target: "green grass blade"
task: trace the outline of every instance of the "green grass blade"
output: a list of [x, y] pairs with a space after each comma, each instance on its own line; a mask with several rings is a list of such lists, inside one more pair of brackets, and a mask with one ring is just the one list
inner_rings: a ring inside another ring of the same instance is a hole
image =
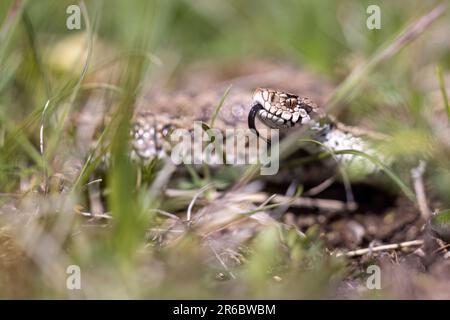
[[210, 122], [209, 125], [210, 128], [214, 128], [214, 124], [222, 106], [232, 87], [232, 85], [229, 85], [222, 96], [213, 114]]
[[442, 68], [440, 66], [436, 66], [436, 71], [442, 96], [443, 97], [444, 107], [447, 113], [447, 115], [449, 123], [450, 123], [450, 106], [447, 93], [446, 90], [445, 80], [443, 74]]

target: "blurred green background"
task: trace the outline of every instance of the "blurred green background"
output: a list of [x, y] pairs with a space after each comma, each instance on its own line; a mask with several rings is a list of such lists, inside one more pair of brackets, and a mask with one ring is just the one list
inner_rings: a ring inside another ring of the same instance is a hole
[[[62, 0], [19, 1], [3, 0], [0, 4], [0, 187], [0, 220], [0, 294], [1, 298], [19, 297], [140, 298], [250, 298], [280, 298], [327, 297], [333, 289], [333, 282], [346, 272], [346, 261], [327, 256], [315, 230], [310, 230], [307, 239], [299, 239], [287, 230], [282, 244], [273, 228], [261, 233], [245, 266], [235, 271], [243, 282], [214, 280], [215, 273], [200, 261], [199, 239], [192, 235], [163, 254], [144, 238], [149, 227], [161, 223], [147, 210], [158, 208], [162, 200], [153, 194], [149, 205], [147, 190], [132, 192], [134, 182], [129, 173], [134, 167], [121, 158], [127, 130], [118, 130], [112, 156], [119, 163], [113, 172], [108, 172], [108, 203], [118, 223], [103, 228], [83, 227], [83, 220], [70, 218], [67, 225], [51, 215], [71, 214], [74, 205], [86, 202], [85, 190], [78, 188], [62, 193], [52, 190], [43, 198], [36, 195], [43, 182], [42, 171], [46, 170], [49, 176], [55, 173], [61, 146], [72, 147], [66, 136], [60, 135], [85, 99], [79, 81], [88, 42], [82, 41], [81, 57], [72, 58], [71, 43], [61, 42], [78, 32], [66, 29], [66, 8], [75, 2]], [[86, 0], [85, 5], [94, 47], [106, 43], [101, 55], [89, 65], [88, 74], [103, 63], [122, 55], [129, 64], [122, 89], [130, 93], [139, 86], [143, 74], [158, 69], [147, 60], [134, 58], [132, 53], [150, 54], [162, 64], [173, 63], [171, 78], [194, 63], [214, 63], [268, 59], [292, 63], [324, 77], [338, 88], [356, 66], [369, 64], [377, 53], [391, 43], [406, 27], [436, 6], [439, 1], [338, 1], [202, 0], [152, 1]], [[449, 10], [417, 39], [391, 58], [378, 65], [355, 84], [359, 89], [348, 103], [342, 116], [350, 123], [362, 123], [393, 136], [393, 140], [382, 148], [400, 162], [396, 173], [407, 181], [410, 169], [420, 158], [429, 161], [429, 181], [433, 196], [441, 208], [450, 207], [450, 150], [448, 124], [436, 69], [440, 70], [447, 84], [450, 64]], [[88, 285], [82, 293], [64, 290], [65, 266], [72, 262], [81, 266]], [[52, 100], [46, 115], [48, 123], [45, 129], [48, 150], [43, 160], [39, 153], [39, 129], [45, 101]], [[366, 7], [376, 3], [381, 9], [381, 30], [368, 30]], [[25, 223], [37, 207], [46, 217], [33, 217], [35, 229], [30, 231]], [[124, 97], [120, 108], [125, 119], [129, 110]], [[62, 44], [63, 54], [55, 57], [54, 49]], [[273, 274], [283, 274], [281, 283], [273, 280]], [[86, 19], [82, 19], [82, 32], [87, 30]], [[19, 215], [19, 224], [9, 216]], [[82, 228], [82, 236], [72, 236]]]

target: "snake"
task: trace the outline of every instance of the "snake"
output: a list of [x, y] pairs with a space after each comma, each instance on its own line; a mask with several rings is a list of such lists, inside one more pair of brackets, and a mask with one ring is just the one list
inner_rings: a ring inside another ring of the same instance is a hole
[[[269, 88], [258, 88], [253, 91], [241, 88], [231, 91], [224, 99], [222, 91], [203, 90], [192, 92], [177, 91], [167, 94], [158, 93], [147, 97], [140, 102], [136, 109], [131, 128], [131, 142], [135, 156], [140, 161], [146, 162], [169, 157], [172, 145], [168, 141], [176, 128], [192, 130], [192, 125], [197, 121], [213, 123], [211, 119], [215, 117], [213, 127], [221, 131], [228, 129], [247, 129], [258, 138], [261, 129], [267, 128], [281, 130], [283, 139], [296, 129], [310, 129], [313, 138], [321, 144], [305, 151], [309, 153], [347, 149], [359, 150], [363, 152], [375, 153], [365, 136], [342, 124], [321, 110], [311, 98]], [[209, 245], [226, 258], [232, 252], [236, 252], [241, 244], [247, 243], [263, 226], [273, 223], [274, 219], [265, 213], [243, 220], [239, 223], [231, 223], [236, 217], [236, 213], [255, 209], [253, 205], [240, 200], [233, 200], [233, 195], [239, 195], [246, 192], [240, 189], [235, 194], [231, 191], [228, 196], [220, 197], [198, 211], [194, 217], [196, 230], [202, 237], [208, 234]], [[286, 165], [280, 165], [281, 172], [269, 177], [272, 183], [308, 184], [319, 185], [339, 173], [337, 164], [356, 165], [358, 169], [362, 167], [364, 175], [374, 171], [371, 163], [351, 154], [339, 154], [329, 161], [319, 161], [316, 166], [298, 166], [286, 169]], [[171, 243], [175, 234], [155, 233], [154, 237], [161, 237], [161, 243]], [[184, 224], [171, 221], [181, 231], [186, 230]], [[352, 201], [354, 196], [347, 188], [347, 200]], [[211, 232], [216, 228], [222, 232]], [[226, 263], [233, 264], [234, 258]], [[265, 139], [263, 143], [272, 143]]]
[[[224, 98], [220, 91], [176, 93], [167, 95], [160, 95], [146, 99], [138, 107], [133, 120], [131, 134], [133, 152], [138, 159], [149, 161], [156, 158], [163, 158], [169, 156], [172, 146], [167, 142], [173, 129], [184, 128], [192, 130], [192, 126], [195, 121], [208, 122], [214, 114], [220, 100], [223, 99], [223, 103], [220, 107], [214, 126], [218, 130], [224, 130], [228, 128], [235, 128], [250, 129], [259, 138], [259, 132], [256, 122], [264, 128], [280, 130], [282, 137], [299, 128], [309, 128], [313, 134], [312, 139], [317, 141], [321, 148], [316, 146], [309, 149], [314, 150], [322, 149], [331, 152], [346, 149], [351, 149], [374, 154], [375, 152], [362, 134], [357, 134], [347, 126], [343, 125], [321, 110], [311, 98], [279, 90], [268, 88], [257, 88], [252, 92], [242, 89], [231, 92]], [[334, 157], [341, 163], [358, 163], [370, 171], [375, 170], [368, 161], [351, 154], [341, 154]]]

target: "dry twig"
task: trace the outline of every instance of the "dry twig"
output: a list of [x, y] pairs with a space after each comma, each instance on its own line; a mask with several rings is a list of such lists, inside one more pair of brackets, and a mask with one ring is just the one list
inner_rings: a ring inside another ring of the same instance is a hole
[[417, 201], [422, 218], [426, 221], [431, 217], [431, 212], [428, 207], [427, 202], [423, 180], [423, 175], [425, 171], [426, 165], [425, 161], [420, 161], [419, 165], [415, 168], [411, 170], [411, 175], [413, 182], [414, 189], [417, 199]]
[[[286, 196], [277, 194], [276, 197], [271, 198], [271, 203], [284, 203], [288, 201], [291, 207], [314, 208], [322, 209], [328, 211], [353, 211], [357, 209], [357, 204], [354, 202], [347, 203], [337, 200], [302, 197], [296, 199]], [[245, 194], [236, 194], [231, 197], [235, 201], [246, 201], [263, 203], [270, 197], [267, 193], [261, 192], [255, 192], [257, 193]], [[167, 189], [165, 195], [171, 197], [188, 197], [190, 198], [195, 195], [196, 191], [172, 189]], [[224, 194], [220, 192], [211, 192], [211, 200], [217, 199]]]
[[399, 249], [416, 246], [420, 246], [424, 244], [423, 240], [412, 240], [414, 241], [409, 241], [393, 244], [382, 245], [378, 246], [360, 249], [355, 250], [346, 252], [347, 253], [341, 252], [337, 253], [336, 256], [338, 257], [342, 256], [351, 257], [360, 256], [368, 253]]

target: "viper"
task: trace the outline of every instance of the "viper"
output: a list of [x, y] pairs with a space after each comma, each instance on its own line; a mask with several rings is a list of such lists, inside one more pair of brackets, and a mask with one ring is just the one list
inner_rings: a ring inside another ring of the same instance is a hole
[[[317, 145], [309, 147], [309, 150], [323, 150], [329, 152], [351, 149], [374, 154], [374, 150], [359, 131], [338, 122], [320, 110], [318, 106], [310, 98], [279, 90], [264, 88], [257, 88], [253, 93], [242, 90], [237, 90], [224, 97], [223, 105], [218, 106], [221, 97], [220, 92], [195, 93], [191, 92], [168, 95], [159, 95], [154, 98], [146, 99], [137, 109], [132, 128], [132, 144], [134, 152], [139, 158], [146, 161], [165, 157], [171, 152], [170, 135], [174, 129], [181, 128], [192, 130], [195, 121], [210, 122], [215, 112], [219, 110], [214, 123], [214, 128], [221, 130], [232, 128], [250, 129], [255, 135], [259, 136], [258, 124], [261, 128], [278, 129], [283, 137], [297, 128], [308, 128], [312, 133], [312, 140], [317, 140]], [[352, 154], [341, 154], [333, 157], [339, 161], [347, 163], [358, 163], [359, 167], [366, 167], [367, 171], [373, 170], [373, 164]], [[267, 138], [266, 142], [271, 143]]]

